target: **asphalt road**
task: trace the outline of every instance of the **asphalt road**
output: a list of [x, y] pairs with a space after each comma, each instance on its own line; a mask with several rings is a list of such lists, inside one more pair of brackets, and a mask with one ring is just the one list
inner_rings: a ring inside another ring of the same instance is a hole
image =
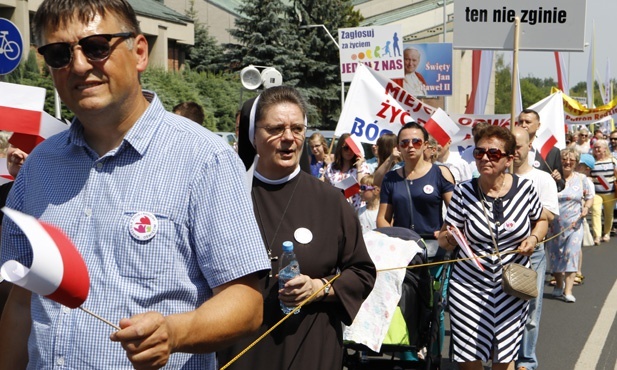
[[[599, 370], [604, 369], [617, 370], [617, 326], [615, 322], [617, 307], [617, 237], [613, 237], [611, 241], [593, 247], [583, 248], [583, 264], [584, 284], [574, 287], [573, 293], [577, 300], [573, 303], [566, 303], [551, 297], [552, 288], [548, 284], [549, 275], [545, 289], [537, 353], [539, 364], [539, 370]], [[443, 354], [444, 358], [441, 369], [446, 370], [458, 369], [457, 365], [447, 361], [447, 343], [445, 343]]]

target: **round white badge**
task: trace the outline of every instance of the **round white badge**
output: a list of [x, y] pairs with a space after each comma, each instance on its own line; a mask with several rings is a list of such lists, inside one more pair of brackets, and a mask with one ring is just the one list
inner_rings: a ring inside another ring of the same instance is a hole
[[427, 194], [429, 194], [433, 193], [434, 189], [432, 185], [426, 185], [423, 187], [423, 191]]
[[156, 217], [151, 213], [147, 212], [139, 212], [131, 217], [129, 224], [129, 230], [132, 237], [138, 240], [142, 241], [146, 241], [152, 239], [156, 234], [158, 230], [158, 221]]
[[308, 244], [312, 241], [313, 237], [313, 236], [312, 232], [308, 229], [303, 227], [296, 229], [294, 233], [294, 237], [297, 242], [301, 244]]
[[540, 166], [540, 162], [536, 160], [535, 162], [534, 160], [533, 167], [535, 168], [539, 168]]
[[504, 224], [504, 226], [505, 230], [510, 231], [514, 229], [515, 225], [515, 223], [511, 221], [506, 221]]

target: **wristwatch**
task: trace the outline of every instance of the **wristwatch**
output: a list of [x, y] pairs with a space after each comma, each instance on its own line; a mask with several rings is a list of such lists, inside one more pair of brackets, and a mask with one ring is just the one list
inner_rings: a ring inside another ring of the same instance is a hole
[[331, 289], [331, 284], [329, 284], [327, 279], [323, 278], [319, 279], [323, 282], [325, 287], [323, 291], [324, 293], [323, 297], [321, 298], [324, 299], [328, 296]]

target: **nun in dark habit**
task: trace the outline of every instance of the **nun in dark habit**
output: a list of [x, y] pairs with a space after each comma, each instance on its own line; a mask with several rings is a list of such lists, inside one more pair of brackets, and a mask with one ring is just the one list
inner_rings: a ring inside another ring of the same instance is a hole
[[[255, 167], [251, 192], [255, 213], [268, 254], [272, 257], [272, 273], [261, 280], [264, 302], [264, 321], [258, 332], [227, 349], [218, 353], [219, 365], [224, 365], [258, 337], [284, 317], [279, 304], [279, 299], [289, 306], [296, 306], [323, 286], [339, 272], [341, 276], [261, 341], [236, 361], [230, 368], [239, 370], [254, 369], [292, 369], [296, 370], [341, 369], [343, 352], [342, 323], [350, 325], [364, 300], [369, 294], [374, 284], [376, 272], [363, 240], [361, 227], [353, 208], [346, 201], [342, 193], [331, 185], [323, 183], [299, 167], [307, 126], [307, 108], [304, 100], [296, 89], [286, 86], [268, 88], [259, 96], [244, 103], [241, 114], [238, 152], [248, 169], [254, 162], [255, 155], [259, 154]], [[278, 264], [276, 257], [281, 255], [283, 241], [293, 241], [302, 274], [291, 280], [279, 292], [277, 276]]]

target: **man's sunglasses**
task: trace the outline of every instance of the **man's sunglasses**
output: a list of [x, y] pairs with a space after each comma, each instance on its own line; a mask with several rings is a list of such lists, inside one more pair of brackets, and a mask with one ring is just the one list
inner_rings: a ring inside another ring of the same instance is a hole
[[423, 140], [419, 138], [414, 138], [410, 139], [405, 139], [400, 141], [399, 144], [401, 148], [405, 149], [409, 147], [410, 143], [415, 149], [419, 149], [421, 148], [423, 144]]
[[375, 189], [375, 187], [373, 186], [365, 185], [361, 185], [360, 187], [361, 191], [370, 191]]
[[38, 53], [42, 55], [47, 65], [52, 68], [59, 69], [67, 67], [71, 62], [73, 58], [73, 46], [80, 45], [82, 51], [86, 58], [91, 62], [98, 62], [106, 60], [109, 56], [111, 52], [111, 47], [110, 43], [111, 39], [116, 37], [127, 38], [136, 36], [132, 31], [112, 34], [98, 34], [85, 37], [74, 43], [61, 42], [48, 44], [38, 48]]
[[495, 148], [490, 148], [488, 149], [476, 147], [473, 151], [473, 155], [475, 159], [480, 160], [485, 156], [483, 155], [487, 155], [489, 161], [497, 161], [501, 159], [502, 158], [507, 156], [508, 155], [500, 150], [501, 149]]

